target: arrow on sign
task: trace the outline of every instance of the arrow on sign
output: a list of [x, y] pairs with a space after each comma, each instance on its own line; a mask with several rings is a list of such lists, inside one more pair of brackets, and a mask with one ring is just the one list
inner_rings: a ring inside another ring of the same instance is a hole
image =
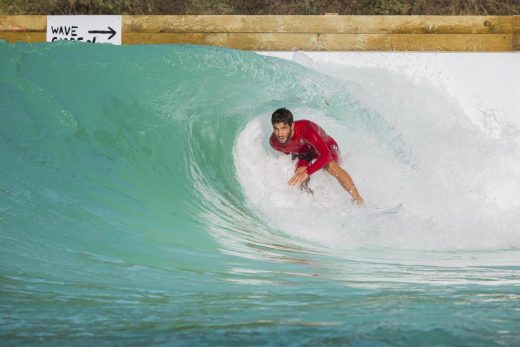
[[116, 31], [110, 27], [108, 27], [109, 31], [95, 30], [88, 31], [88, 33], [95, 34], [110, 34], [112, 35], [108, 37], [108, 41], [109, 40], [116, 34]]

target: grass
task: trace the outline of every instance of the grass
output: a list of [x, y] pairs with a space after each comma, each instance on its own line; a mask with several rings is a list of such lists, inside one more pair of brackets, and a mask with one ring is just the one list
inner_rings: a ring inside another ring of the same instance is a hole
[[65, 15], [90, 14], [117, 14], [140, 15], [165, 14], [224, 14], [265, 15], [269, 14], [286, 15], [316, 15], [328, 13], [336, 13], [344, 15], [520, 15], [520, 0], [514, 0], [255, 0], [195, 0], [189, 1], [167, 0], [12, 0], [0, 0], [0, 14], [16, 15], [27, 14]]

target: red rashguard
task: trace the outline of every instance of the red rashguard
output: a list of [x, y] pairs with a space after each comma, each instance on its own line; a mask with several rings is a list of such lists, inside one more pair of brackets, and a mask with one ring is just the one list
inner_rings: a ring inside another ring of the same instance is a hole
[[[293, 158], [298, 158], [297, 167], [306, 166], [307, 168], [305, 171], [310, 175], [322, 168], [332, 160], [340, 161], [340, 154], [338, 145], [334, 139], [328, 135], [322, 128], [312, 121], [306, 120], [293, 121], [294, 130], [290, 139], [284, 144], [280, 143], [273, 132], [270, 138], [270, 144], [276, 150], [288, 154], [292, 154]], [[315, 158], [315, 162], [311, 163]]]

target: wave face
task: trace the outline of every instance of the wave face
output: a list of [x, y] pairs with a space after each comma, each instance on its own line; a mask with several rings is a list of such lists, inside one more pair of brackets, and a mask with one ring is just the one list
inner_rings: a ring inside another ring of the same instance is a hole
[[[345, 69], [326, 74], [295, 63], [250, 52], [192, 46], [111, 46], [63, 43], [0, 45], [0, 138], [1, 340], [13, 345], [114, 344], [232, 344], [247, 341], [253, 344], [470, 345], [518, 345], [520, 246], [520, 132], [512, 125], [505, 131], [485, 132], [457, 102], [429, 84], [380, 69]], [[295, 163], [269, 149], [270, 114], [281, 105], [290, 108], [297, 118], [316, 120], [339, 142], [345, 168], [350, 172], [369, 206], [357, 209], [335, 180], [322, 171], [311, 179], [314, 197], [287, 186]], [[397, 213], [382, 213], [398, 204]]]

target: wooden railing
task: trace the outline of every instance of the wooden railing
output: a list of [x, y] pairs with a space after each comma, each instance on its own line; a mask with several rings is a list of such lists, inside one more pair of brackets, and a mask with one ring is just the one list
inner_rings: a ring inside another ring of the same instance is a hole
[[[122, 17], [122, 44], [191, 44], [216, 46], [250, 50], [363, 51], [520, 51], [520, 16], [354, 16], [332, 15], [308, 16], [286, 16], [208, 15], [126, 16]], [[0, 38], [9, 42], [44, 42], [46, 38], [46, 16], [0, 16]]]

